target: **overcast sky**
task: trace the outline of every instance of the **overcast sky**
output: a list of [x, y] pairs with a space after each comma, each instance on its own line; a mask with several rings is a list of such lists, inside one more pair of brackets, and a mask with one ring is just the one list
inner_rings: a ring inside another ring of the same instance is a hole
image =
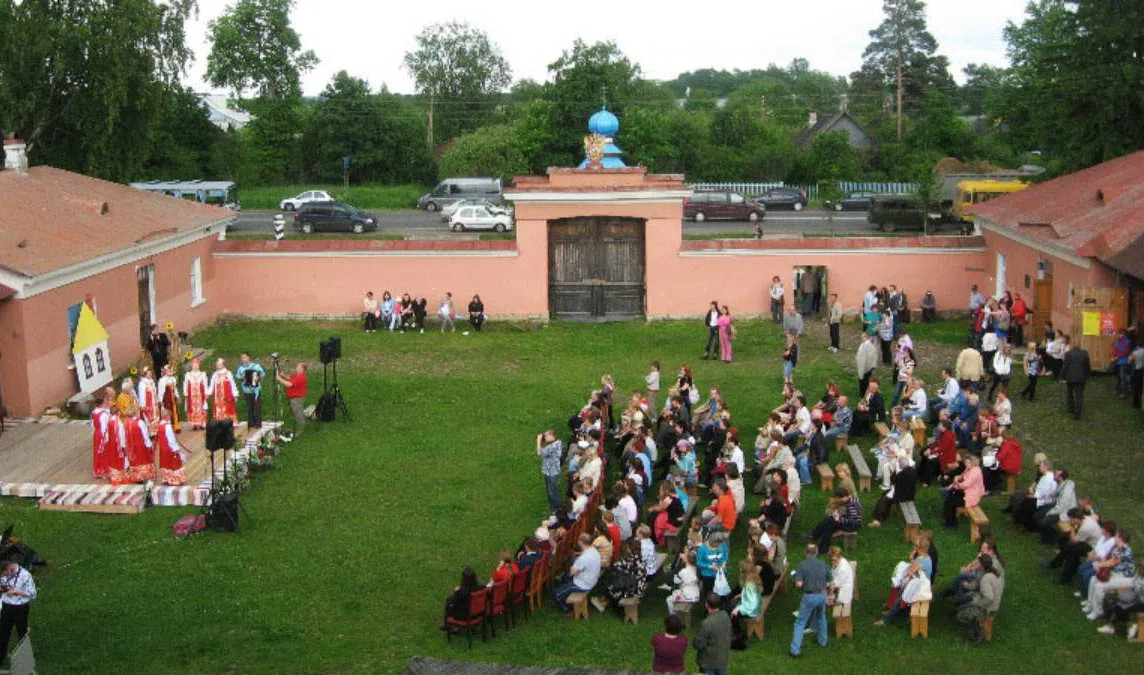
[[[340, 69], [367, 80], [375, 89], [384, 82], [392, 92], [412, 93], [411, 79], [402, 66], [403, 54], [414, 47], [414, 36], [427, 24], [455, 20], [466, 21], [486, 32], [511, 64], [514, 79], [546, 80], [548, 67], [577, 37], [589, 42], [611, 40], [652, 79], [668, 80], [683, 72], [702, 68], [737, 69], [765, 68], [770, 63], [785, 65], [798, 56], [808, 59], [812, 68], [846, 76], [859, 68], [869, 32], [882, 21], [881, 0], [731, 0], [687, 3], [620, 0], [581, 3], [505, 0], [431, 0], [424, 2], [369, 0], [298, 0], [291, 18], [305, 48], [314, 50], [321, 63], [303, 78], [304, 94], [317, 95]], [[1002, 30], [1007, 21], [1021, 22], [1027, 0], [929, 0], [928, 27], [939, 43], [939, 52], [949, 58], [953, 77], [962, 83], [962, 67], [969, 63], [1006, 64]], [[209, 90], [203, 79], [208, 48], [206, 22], [222, 13], [233, 0], [199, 0], [199, 18], [188, 26], [188, 43], [197, 56], [188, 73], [189, 84], [199, 91]]]

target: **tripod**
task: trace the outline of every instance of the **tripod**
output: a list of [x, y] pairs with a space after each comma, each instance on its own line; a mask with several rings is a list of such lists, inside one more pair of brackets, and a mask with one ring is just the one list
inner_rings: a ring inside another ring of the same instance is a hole
[[279, 381], [280, 366], [277, 354], [271, 354], [274, 372], [273, 385], [273, 407], [275, 414], [274, 420], [279, 423], [278, 430], [281, 431], [282, 427], [282, 414], [281, 399], [279, 393], [279, 389], [281, 385]]
[[[223, 466], [224, 474], [221, 488], [216, 482], [215, 463], [215, 450], [209, 449], [211, 465], [211, 486], [209, 496], [200, 509], [200, 514], [207, 520], [208, 524], [215, 518], [221, 519], [223, 525], [220, 529], [224, 531], [237, 531], [239, 527], [239, 513], [245, 516], [247, 520], [251, 521], [249, 514], [245, 509], [240, 500], [240, 492], [236, 485], [227, 487], [229, 482], [227, 464], [227, 448], [220, 448], [223, 453]], [[219, 504], [233, 500], [235, 509], [216, 508]]]
[[337, 371], [337, 359], [332, 359], [332, 385], [327, 385], [327, 379], [330, 369], [331, 364], [327, 363], [323, 363], [323, 398], [332, 397], [332, 403], [342, 414], [343, 421], [349, 421], [352, 419], [349, 412], [347, 404], [342, 394], [338, 384]]

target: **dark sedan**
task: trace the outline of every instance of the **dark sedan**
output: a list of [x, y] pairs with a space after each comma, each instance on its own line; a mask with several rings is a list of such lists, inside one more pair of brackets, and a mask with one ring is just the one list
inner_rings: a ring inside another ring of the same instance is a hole
[[873, 197], [877, 194], [871, 191], [854, 191], [841, 198], [834, 206], [834, 211], [866, 211], [871, 208]]
[[754, 197], [755, 200], [765, 205], [767, 209], [791, 209], [800, 212], [808, 203], [807, 193], [799, 187], [776, 187]]

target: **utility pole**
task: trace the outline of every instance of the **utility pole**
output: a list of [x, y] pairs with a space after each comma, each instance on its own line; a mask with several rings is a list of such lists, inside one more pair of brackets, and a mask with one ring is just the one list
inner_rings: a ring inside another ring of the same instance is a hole
[[901, 143], [901, 58], [899, 54], [898, 61], [898, 142]]
[[427, 144], [431, 150], [434, 146], [434, 116], [435, 94], [431, 93], [430, 94], [428, 115], [427, 136]]

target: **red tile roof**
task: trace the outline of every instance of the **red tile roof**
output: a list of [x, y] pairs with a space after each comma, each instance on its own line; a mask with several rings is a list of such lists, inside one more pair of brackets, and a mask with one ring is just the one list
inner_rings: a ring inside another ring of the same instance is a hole
[[[1144, 236], [1144, 150], [1030, 187], [1025, 190], [1004, 195], [972, 207], [972, 212], [996, 225], [1017, 231], [1024, 235], [1084, 257], [1094, 257], [1111, 265], [1113, 260], [1122, 259], [1121, 253]], [[1135, 274], [1140, 271], [1122, 270]]]
[[234, 215], [223, 208], [150, 193], [134, 188], [46, 166], [30, 168], [25, 176], [14, 170], [0, 171], [0, 267], [31, 277], [36, 276], [93, 258], [209, 225]]

